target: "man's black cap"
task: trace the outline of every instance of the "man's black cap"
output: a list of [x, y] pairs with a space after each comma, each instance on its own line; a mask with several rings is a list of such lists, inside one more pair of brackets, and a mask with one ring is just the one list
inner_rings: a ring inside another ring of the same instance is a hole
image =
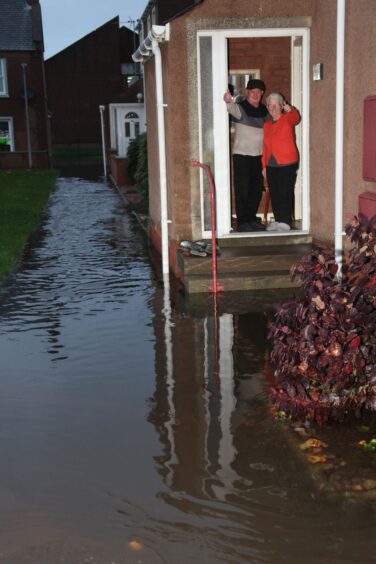
[[250, 79], [247, 84], [245, 88], [249, 90], [254, 89], [259, 89], [265, 92], [266, 88], [265, 84], [262, 80], [258, 79]]

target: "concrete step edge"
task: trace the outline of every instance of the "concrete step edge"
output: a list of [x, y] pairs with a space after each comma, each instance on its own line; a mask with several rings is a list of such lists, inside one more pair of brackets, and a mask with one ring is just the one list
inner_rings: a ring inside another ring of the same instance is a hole
[[[284, 272], [278, 272], [274, 273], [266, 272], [254, 274], [232, 274], [231, 276], [219, 275], [217, 279], [218, 285], [223, 286], [223, 292], [268, 289], [296, 288], [300, 285], [298, 282], [292, 282], [290, 275]], [[189, 277], [184, 278], [184, 285], [187, 292], [192, 293], [207, 292], [209, 287], [212, 286], [212, 278], [205, 276], [197, 276]]]
[[279, 246], [300, 244], [301, 243], [312, 244], [313, 240], [312, 236], [309, 234], [303, 234], [297, 233], [295, 234], [272, 235], [274, 234], [260, 236], [240, 237], [235, 236], [222, 238], [218, 238], [218, 242], [221, 247], [246, 246], [262, 246], [277, 245]]
[[[220, 256], [217, 261], [217, 271], [220, 273], [233, 273], [237, 272], [241, 273], [274, 272], [282, 271], [289, 272], [291, 266], [299, 260], [302, 254], [285, 253], [287, 254], [270, 255], [268, 254], [263, 255], [233, 256], [226, 257]], [[212, 261], [211, 257], [186, 257], [179, 253], [178, 264], [184, 276], [197, 275], [210, 275], [212, 268]]]

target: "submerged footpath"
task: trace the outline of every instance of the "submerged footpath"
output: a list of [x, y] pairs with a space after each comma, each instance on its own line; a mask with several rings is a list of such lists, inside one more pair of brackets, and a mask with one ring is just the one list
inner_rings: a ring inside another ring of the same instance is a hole
[[331, 425], [327, 424], [321, 428], [306, 426], [299, 423], [281, 422], [286, 441], [304, 464], [319, 494], [329, 499], [351, 498], [376, 500], [376, 418], [373, 414], [365, 418], [349, 420]]
[[[327, 424], [321, 427], [288, 421], [283, 414], [278, 414], [271, 408], [271, 416], [276, 419], [286, 441], [312, 481], [317, 494], [328, 499], [350, 498], [376, 500], [376, 416], [370, 413], [364, 418], [350, 418], [341, 423]], [[241, 311], [256, 309], [263, 303], [266, 315], [271, 319], [275, 313], [279, 303], [292, 294], [290, 290], [277, 292], [272, 290], [263, 292], [244, 292], [240, 301], [235, 293], [228, 294], [218, 302], [219, 313], [229, 310], [239, 309], [239, 303], [243, 304]], [[140, 197], [136, 186], [115, 186], [125, 203], [132, 211], [143, 230], [148, 233], [148, 215], [136, 212]], [[187, 295], [184, 299], [185, 305], [189, 311], [196, 313], [207, 308], [207, 296], [201, 295]], [[264, 393], [271, 379], [269, 364], [267, 362], [264, 377]], [[181, 301], [182, 297], [174, 297]]]

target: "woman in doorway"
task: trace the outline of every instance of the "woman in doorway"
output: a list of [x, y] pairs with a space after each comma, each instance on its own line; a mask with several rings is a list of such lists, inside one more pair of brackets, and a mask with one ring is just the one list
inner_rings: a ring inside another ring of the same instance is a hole
[[282, 95], [278, 93], [271, 93], [267, 98], [266, 103], [271, 119], [264, 123], [264, 136], [262, 162], [264, 179], [269, 187], [272, 207], [275, 221], [266, 227], [267, 231], [285, 232], [290, 231], [292, 225], [295, 181], [299, 162], [299, 154], [296, 145], [294, 128], [300, 121], [300, 115], [297, 109], [286, 103]]

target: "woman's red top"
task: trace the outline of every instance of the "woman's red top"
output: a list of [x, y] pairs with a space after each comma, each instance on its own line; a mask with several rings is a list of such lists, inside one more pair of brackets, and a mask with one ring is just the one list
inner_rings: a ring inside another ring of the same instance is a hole
[[299, 159], [299, 154], [296, 145], [294, 127], [300, 122], [300, 114], [293, 106], [289, 112], [281, 114], [280, 118], [275, 121], [269, 120], [264, 123], [264, 136], [262, 161], [263, 168], [268, 165], [270, 157], [274, 156], [273, 163], [274, 166], [296, 163]]

